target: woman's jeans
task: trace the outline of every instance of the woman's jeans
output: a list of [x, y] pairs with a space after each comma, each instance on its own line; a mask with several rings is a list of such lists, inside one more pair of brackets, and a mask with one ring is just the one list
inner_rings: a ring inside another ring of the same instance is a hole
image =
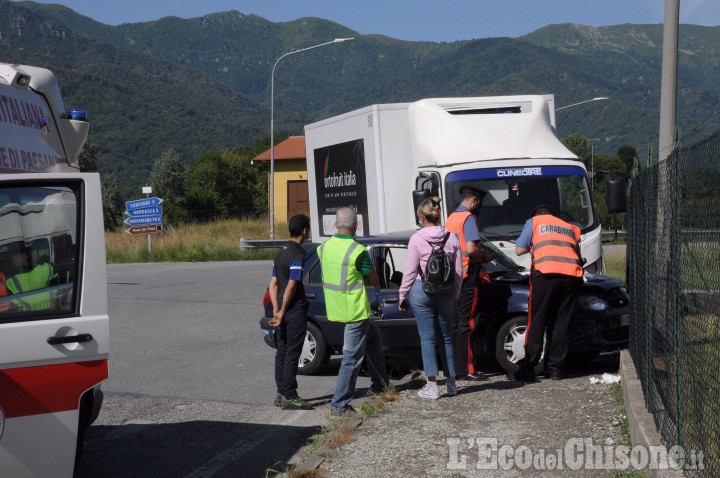
[[455, 377], [454, 356], [450, 326], [454, 312], [455, 298], [455, 291], [441, 295], [428, 295], [422, 290], [422, 280], [416, 280], [412, 286], [407, 298], [414, 312], [416, 319], [421, 342], [423, 365], [426, 377], [433, 377], [438, 375], [438, 366], [435, 348], [436, 340], [440, 343], [440, 349], [443, 371], [446, 377]]

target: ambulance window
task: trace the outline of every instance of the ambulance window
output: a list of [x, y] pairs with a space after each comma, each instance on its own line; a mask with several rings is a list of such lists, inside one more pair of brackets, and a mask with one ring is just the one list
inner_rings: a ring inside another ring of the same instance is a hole
[[54, 186], [50, 187], [12, 187], [0, 188], [0, 323], [21, 320], [34, 320], [72, 314], [76, 311], [78, 265], [79, 189], [71, 187]]

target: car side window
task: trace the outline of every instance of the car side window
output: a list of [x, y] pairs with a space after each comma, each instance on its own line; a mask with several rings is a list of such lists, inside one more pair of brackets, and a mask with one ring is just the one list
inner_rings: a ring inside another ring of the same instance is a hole
[[386, 246], [376, 246], [372, 248], [372, 256], [375, 267], [379, 277], [379, 287], [382, 289], [399, 289], [402, 281], [403, 272], [407, 256], [407, 248], [404, 246]]
[[[315, 263], [310, 266], [306, 284], [309, 285], [315, 285], [322, 286], [322, 277], [321, 264], [319, 260], [316, 260]], [[307, 261], [306, 266], [307, 268]]]

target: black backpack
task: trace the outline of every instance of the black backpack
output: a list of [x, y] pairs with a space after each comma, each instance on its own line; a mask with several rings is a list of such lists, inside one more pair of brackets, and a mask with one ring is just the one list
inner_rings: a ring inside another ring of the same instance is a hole
[[[437, 295], [449, 293], [454, 290], [454, 265], [450, 256], [444, 251], [444, 247], [449, 237], [450, 233], [448, 232], [441, 243], [432, 243], [425, 241], [432, 247], [432, 251], [429, 256], [427, 262], [424, 275], [418, 265], [418, 271], [421, 277], [423, 290], [426, 294]], [[434, 247], [439, 244], [438, 248]]]

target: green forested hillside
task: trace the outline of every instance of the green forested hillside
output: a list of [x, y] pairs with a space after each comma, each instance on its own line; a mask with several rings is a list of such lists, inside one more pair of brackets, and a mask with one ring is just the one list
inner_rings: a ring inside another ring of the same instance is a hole
[[[57, 73], [66, 106], [88, 109], [91, 122], [90, 140], [99, 148], [99, 170], [116, 172], [123, 187], [137, 186], [147, 179], [152, 162], [171, 146], [189, 162], [214, 147], [249, 145], [269, 134], [270, 73], [274, 63], [283, 53], [342, 37], [355, 37], [358, 41], [329, 46], [284, 58], [275, 71], [275, 130], [285, 134], [301, 134], [303, 124], [374, 103], [402, 102], [431, 97], [555, 93], [557, 107], [605, 95], [611, 99], [557, 112], [558, 136], [579, 132], [588, 137], [597, 152], [614, 154], [620, 144], [629, 143], [644, 152], [657, 138], [662, 32], [661, 25], [624, 25], [596, 28], [568, 24], [548, 26], [521, 38], [494, 38], [448, 43], [408, 42], [375, 35], [364, 36], [333, 22], [313, 17], [277, 24], [254, 15], [230, 11], [187, 20], [170, 17], [151, 22], [107, 26], [60, 6], [0, 0], [0, 60], [48, 67]], [[690, 142], [720, 125], [720, 29], [685, 25], [680, 30], [680, 59], [678, 117], [685, 141]]]

